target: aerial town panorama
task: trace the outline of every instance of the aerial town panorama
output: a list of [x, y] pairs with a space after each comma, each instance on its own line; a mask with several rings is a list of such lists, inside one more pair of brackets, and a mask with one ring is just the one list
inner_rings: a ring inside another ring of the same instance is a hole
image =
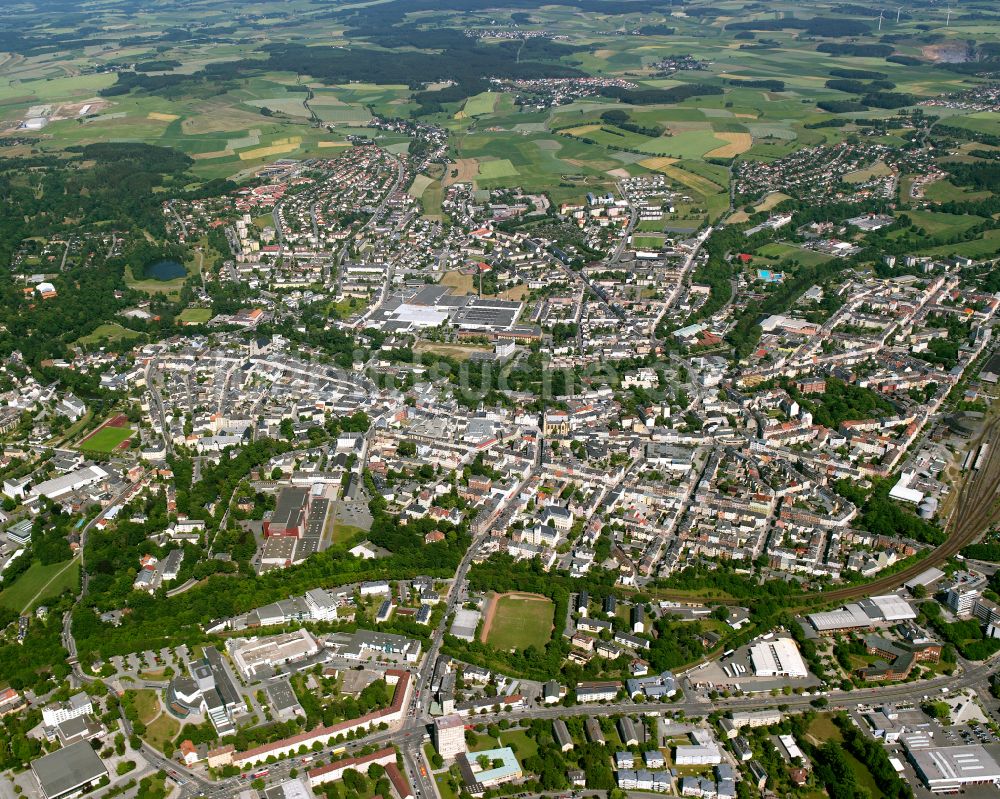
[[595, 799], [927, 799], [941, 793], [1000, 799], [1000, 344], [1000, 4], [995, 0], [922, 0], [882, 7], [843, 0], [268, 0], [22, 0], [0, 7], [0, 799]]

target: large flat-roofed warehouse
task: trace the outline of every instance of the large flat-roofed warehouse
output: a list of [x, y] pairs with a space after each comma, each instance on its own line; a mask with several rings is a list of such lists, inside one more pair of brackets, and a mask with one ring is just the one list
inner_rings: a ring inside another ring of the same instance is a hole
[[467, 306], [458, 310], [452, 322], [455, 327], [464, 330], [480, 330], [485, 331], [510, 329], [515, 323], [522, 309], [522, 304], [518, 302], [495, 300], [472, 299]]
[[895, 622], [914, 619], [918, 616], [916, 610], [902, 597], [896, 594], [888, 594], [886, 595], [874, 596], [867, 600], [863, 600], [860, 604], [865, 611], [870, 614], [870, 607], [876, 608], [883, 621], [890, 622]]
[[372, 316], [370, 322], [372, 326], [396, 332], [436, 327], [446, 322], [467, 334], [473, 332], [494, 333], [513, 329], [524, 306], [521, 302], [482, 298], [474, 295], [453, 295], [448, 287], [427, 286], [417, 289], [405, 288], [386, 300]]
[[295, 557], [297, 539], [290, 536], [273, 536], [266, 539], [260, 553], [261, 572], [271, 568], [283, 568], [293, 564]]
[[903, 598], [893, 593], [868, 599], [849, 604], [838, 610], [811, 614], [806, 618], [818, 633], [830, 633], [870, 628], [876, 625], [914, 619], [917, 615], [915, 609]]
[[412, 329], [436, 327], [449, 320], [449, 313], [439, 308], [413, 305], [408, 303], [402, 303], [389, 313], [388, 323], [394, 330], [403, 331]]
[[755, 676], [762, 677], [781, 677], [804, 678], [808, 676], [808, 671], [795, 643], [791, 638], [777, 638], [772, 640], [759, 643], [750, 648], [750, 654]]
[[50, 479], [35, 485], [31, 490], [28, 500], [32, 501], [41, 495], [53, 500], [71, 492], [76, 491], [106, 479], [109, 475], [105, 470], [96, 465], [89, 465], [73, 472]]
[[907, 748], [907, 754], [918, 775], [932, 793], [956, 793], [968, 786], [977, 785], [1000, 784], [1000, 766], [990, 753], [981, 745], [965, 745], [961, 746], [917, 748]]
[[57, 799], [74, 795], [91, 786], [108, 773], [104, 764], [95, 752], [88, 741], [81, 741], [33, 761], [31, 765], [32, 770], [44, 796], [48, 799]]
[[265, 536], [293, 536], [297, 537], [301, 535], [308, 521], [309, 495], [309, 490], [305, 488], [293, 487], [285, 487], [280, 492], [278, 496], [275, 509], [270, 518], [264, 521], [263, 528]]

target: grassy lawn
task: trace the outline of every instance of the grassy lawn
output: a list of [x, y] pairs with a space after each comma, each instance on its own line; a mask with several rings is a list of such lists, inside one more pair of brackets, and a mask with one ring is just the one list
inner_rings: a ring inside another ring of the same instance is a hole
[[819, 714], [813, 719], [808, 729], [808, 734], [815, 738], [818, 742], [822, 743], [828, 741], [842, 741], [842, 736], [840, 730], [834, 723], [830, 714]]
[[141, 795], [150, 799], [159, 799], [167, 796], [168, 792], [166, 785], [166, 776], [159, 776], [158, 772], [142, 778], [139, 783], [139, 790]]
[[456, 794], [452, 789], [448, 777], [448, 771], [435, 774], [434, 778], [435, 784], [442, 799], [458, 799]]
[[991, 194], [987, 191], [973, 191], [966, 188], [957, 186], [947, 180], [938, 180], [927, 186], [925, 192], [926, 199], [935, 202], [965, 201], [983, 199]]
[[212, 316], [212, 311], [208, 308], [186, 308], [179, 314], [178, 318], [180, 322], [188, 324], [200, 324], [208, 322]]
[[435, 749], [431, 743], [426, 743], [423, 748], [423, 752], [425, 756], [428, 768], [434, 768], [429, 764], [431, 764], [433, 755], [435, 753]]
[[107, 323], [99, 325], [88, 335], [80, 337], [77, 341], [81, 344], [94, 344], [102, 341], [115, 342], [122, 340], [127, 340], [141, 337], [141, 333], [126, 328], [116, 323]]
[[538, 747], [536, 741], [528, 736], [525, 730], [509, 730], [501, 733], [499, 741], [501, 746], [512, 746], [519, 761], [531, 757], [537, 753]]
[[333, 523], [332, 536], [333, 544], [348, 543], [368, 532], [361, 528], [335, 521]]
[[476, 732], [477, 740], [475, 745], [469, 751], [479, 752], [497, 748], [502, 745], [498, 741], [491, 736], [485, 733]]
[[[803, 265], [815, 265], [831, 260], [831, 256], [805, 249], [792, 245], [780, 243], [770, 243], [757, 249], [754, 255], [773, 260], [777, 259], [779, 265], [783, 265], [796, 260]], [[759, 264], [754, 264], [758, 266], [766, 266]]]
[[348, 297], [338, 302], [330, 303], [327, 308], [327, 315], [342, 320], [348, 319], [353, 315], [360, 313], [369, 303], [359, 298], [353, 297]]
[[117, 449], [120, 444], [132, 436], [133, 430], [127, 427], [104, 427], [82, 442], [77, 446], [82, 450], [91, 451], [101, 453], [109, 453]]
[[179, 722], [165, 713], [160, 716], [151, 724], [147, 727], [145, 740], [156, 749], [162, 749], [163, 745], [166, 741], [175, 738], [180, 730], [180, 726]]
[[71, 562], [64, 562], [48, 565], [43, 565], [36, 561], [8, 588], [0, 592], [0, 605], [20, 613], [29, 603], [41, 591], [35, 602], [40, 602], [45, 599], [57, 596], [67, 589], [77, 590], [79, 582], [79, 562], [75, 560]]
[[970, 215], [956, 215], [920, 210], [911, 210], [906, 212], [914, 225], [925, 230], [930, 235], [936, 235], [942, 233], [959, 233], [983, 221], [982, 217]]
[[549, 599], [523, 595], [513, 595], [500, 597], [487, 639], [488, 643], [502, 650], [517, 649], [525, 649], [532, 645], [541, 648], [549, 641], [552, 629], [554, 606]]
[[140, 689], [135, 692], [134, 702], [140, 721], [146, 723], [155, 718], [160, 709], [160, 702], [156, 691], [152, 689]]

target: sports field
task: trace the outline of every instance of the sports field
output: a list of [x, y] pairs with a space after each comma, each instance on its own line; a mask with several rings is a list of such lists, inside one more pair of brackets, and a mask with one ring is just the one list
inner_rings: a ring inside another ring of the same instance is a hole
[[186, 308], [178, 316], [179, 321], [186, 324], [200, 324], [209, 321], [212, 315], [211, 309], [207, 308]]
[[133, 435], [134, 431], [128, 424], [124, 416], [120, 415], [108, 421], [94, 432], [80, 442], [78, 446], [80, 450], [98, 453], [110, 453], [120, 448]]
[[488, 611], [482, 634], [483, 641], [501, 650], [525, 649], [532, 645], [541, 648], [549, 641], [553, 627], [554, 603], [541, 595], [512, 593], [495, 596]]
[[648, 250], [654, 250], [662, 248], [664, 241], [664, 236], [646, 236], [635, 236], [633, 239], [633, 243], [635, 247]]

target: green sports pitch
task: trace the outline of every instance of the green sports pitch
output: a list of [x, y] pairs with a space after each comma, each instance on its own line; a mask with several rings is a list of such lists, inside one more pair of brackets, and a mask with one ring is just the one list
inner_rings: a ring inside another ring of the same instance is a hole
[[79, 443], [80, 450], [98, 453], [111, 453], [118, 449], [122, 443], [130, 439], [134, 432], [130, 427], [115, 427], [107, 426], [100, 429]]

